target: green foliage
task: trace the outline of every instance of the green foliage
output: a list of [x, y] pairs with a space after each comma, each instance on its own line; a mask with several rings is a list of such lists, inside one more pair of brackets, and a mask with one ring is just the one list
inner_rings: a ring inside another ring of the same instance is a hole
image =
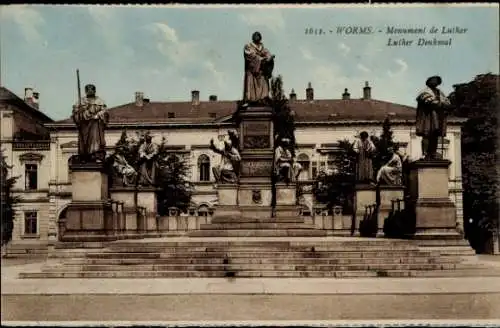
[[[161, 215], [167, 215], [169, 207], [177, 207], [182, 211], [186, 211], [190, 203], [193, 191], [193, 186], [189, 179], [189, 175], [190, 167], [184, 159], [176, 155], [175, 152], [169, 149], [165, 137], [163, 137], [161, 142], [158, 146], [156, 178], [156, 184], [158, 188], [157, 194], [158, 200], [158, 213]], [[116, 144], [116, 151], [122, 154], [130, 165], [139, 171], [138, 163], [139, 155], [139, 149], [142, 142], [142, 137], [137, 133], [137, 138], [128, 138], [125, 130]]]
[[157, 182], [161, 189], [158, 191], [159, 215], [166, 215], [169, 207], [176, 207], [185, 212], [189, 207], [193, 191], [193, 186], [189, 179], [189, 169], [190, 169], [185, 160], [176, 155], [165, 152], [163, 156], [159, 156]]
[[11, 241], [14, 223], [15, 215], [14, 205], [19, 201], [19, 197], [12, 195], [12, 189], [19, 177], [8, 177], [8, 172], [12, 167], [7, 164], [3, 148], [0, 152], [0, 180], [1, 188], [0, 192], [1, 204], [1, 241], [1, 246], [7, 245]]
[[374, 172], [378, 172], [381, 167], [391, 159], [392, 155], [389, 151], [389, 148], [395, 149], [396, 144], [393, 139], [393, 132], [391, 128], [391, 123], [388, 117], [383, 122], [382, 130], [383, 129], [382, 133], [380, 137], [372, 136], [371, 139], [376, 149], [374, 158], [372, 162], [373, 164]]
[[[499, 202], [496, 188], [498, 184], [497, 157], [498, 148], [497, 143], [498, 122], [497, 117], [499, 110], [500, 76], [491, 73], [476, 76], [474, 80], [467, 83], [454, 85], [454, 90], [449, 97], [452, 104], [451, 114], [458, 117], [468, 118], [462, 129], [462, 174], [464, 194], [464, 213], [466, 234], [473, 245], [476, 249], [480, 248], [485, 235], [493, 233], [498, 227], [498, 220]], [[468, 220], [473, 219], [471, 224]]]
[[340, 149], [339, 155], [335, 157], [334, 164], [337, 169], [329, 172], [319, 172], [313, 187], [313, 193], [317, 201], [324, 204], [330, 209], [337, 205], [340, 206], [345, 207], [350, 197], [352, 197], [354, 190], [355, 168], [356, 154], [354, 151], [354, 144], [347, 140], [340, 140], [337, 145]]
[[290, 139], [291, 150], [293, 154], [296, 147], [295, 132], [295, 116], [289, 105], [288, 99], [285, 96], [283, 88], [283, 81], [281, 76], [271, 79], [271, 92], [272, 96], [271, 101], [271, 105], [273, 109], [273, 120], [275, 137], [282, 138], [286, 138]]

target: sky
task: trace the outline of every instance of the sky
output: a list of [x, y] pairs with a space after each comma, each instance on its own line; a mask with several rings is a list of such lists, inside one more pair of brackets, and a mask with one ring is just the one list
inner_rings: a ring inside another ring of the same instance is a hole
[[[0, 39], [1, 85], [22, 97], [26, 86], [40, 92], [40, 109], [56, 120], [68, 117], [77, 98], [76, 68], [80, 69], [81, 87], [88, 83], [96, 84], [98, 95], [111, 107], [133, 102], [135, 92], [140, 91], [152, 101], [190, 101], [192, 90], [200, 90], [200, 100], [208, 100], [209, 95], [217, 95], [219, 100], [240, 100], [243, 92], [243, 46], [249, 42], [254, 31], [262, 32], [264, 46], [276, 55], [274, 75], [282, 75], [286, 94], [293, 88], [299, 98], [305, 98], [306, 85], [311, 82], [316, 99], [338, 99], [347, 87], [353, 98], [360, 98], [366, 80], [372, 88], [372, 98], [413, 106], [417, 92], [423, 88], [427, 77], [438, 74], [443, 78], [442, 90], [447, 93], [453, 90], [453, 84], [471, 81], [478, 74], [499, 72], [499, 22], [498, 5], [483, 6], [371, 6], [168, 6], [121, 6], [45, 5], [1, 6]], [[398, 28], [426, 27], [426, 35], [387, 35], [387, 28], [391, 26]], [[373, 34], [338, 34], [337, 29], [342, 26], [374, 28]], [[452, 38], [452, 46], [416, 46], [418, 38], [447, 40]], [[414, 40], [412, 46], [387, 46], [388, 38]], [[441, 34], [443, 27], [468, 29], [465, 34]], [[306, 34], [306, 29], [323, 29], [323, 35]], [[435, 35], [428, 33], [433, 25], [440, 31]]]

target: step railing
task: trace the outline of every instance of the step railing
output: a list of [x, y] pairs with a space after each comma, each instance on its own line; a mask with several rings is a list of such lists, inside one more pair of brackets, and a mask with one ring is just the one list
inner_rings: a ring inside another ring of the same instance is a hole
[[383, 229], [385, 237], [392, 238], [410, 238], [415, 232], [415, 212], [410, 208], [405, 206], [405, 201], [402, 199], [395, 199], [391, 201], [391, 210], [388, 216], [385, 220]]
[[378, 230], [378, 214], [379, 206], [376, 204], [373, 204], [365, 206], [365, 210], [363, 218], [360, 222], [359, 227], [360, 237], [376, 237]]

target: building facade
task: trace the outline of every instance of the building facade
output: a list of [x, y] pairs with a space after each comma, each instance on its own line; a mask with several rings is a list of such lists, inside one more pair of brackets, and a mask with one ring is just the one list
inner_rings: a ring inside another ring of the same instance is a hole
[[[110, 121], [106, 134], [106, 146], [110, 152], [124, 131], [131, 135], [137, 132], [150, 132], [154, 142], [160, 143], [164, 136], [169, 147], [190, 164], [190, 178], [195, 186], [191, 209], [184, 215], [197, 216], [211, 216], [218, 201], [212, 169], [221, 158], [209, 149], [210, 138], [216, 140], [237, 128], [231, 117], [237, 106], [236, 101], [218, 101], [216, 96], [210, 95], [207, 102], [200, 100], [200, 92], [195, 90], [191, 95], [191, 101], [181, 102], [153, 102], [146, 98], [142, 92], [136, 92], [129, 103], [109, 109]], [[289, 95], [290, 105], [295, 114], [296, 122], [297, 159], [304, 168], [299, 178], [303, 191], [300, 201], [303, 216], [328, 216], [321, 204], [316, 204], [311, 189], [315, 176], [320, 170], [332, 167], [337, 151], [336, 143], [344, 138], [353, 141], [361, 131], [366, 131], [371, 135], [381, 135], [384, 118], [389, 117], [395, 140], [399, 143], [400, 149], [413, 159], [421, 158], [421, 139], [415, 135], [415, 108], [373, 99], [371, 95], [371, 87], [367, 84], [361, 90], [361, 98], [352, 98], [347, 89], [336, 99], [315, 99], [311, 83], [306, 90], [306, 99], [298, 99], [294, 91]], [[68, 164], [69, 158], [77, 153], [77, 129], [70, 118], [54, 122], [30, 105], [30, 100], [27, 96], [21, 107], [33, 115], [33, 120], [44, 134], [44, 139], [29, 147], [13, 141], [17, 131], [12, 106], [2, 105], [2, 143], [14, 168], [12, 174], [21, 176], [15, 191], [24, 199], [17, 208], [13, 244], [44, 244], [57, 238], [58, 219], [65, 214], [64, 208], [71, 202], [71, 185]], [[457, 210], [457, 225], [462, 226], [461, 151], [460, 145], [462, 120], [450, 117], [446, 137], [439, 146], [443, 156], [452, 162], [449, 171], [449, 187], [451, 200], [455, 202]], [[35, 171], [37, 176], [37, 183], [30, 182]]]

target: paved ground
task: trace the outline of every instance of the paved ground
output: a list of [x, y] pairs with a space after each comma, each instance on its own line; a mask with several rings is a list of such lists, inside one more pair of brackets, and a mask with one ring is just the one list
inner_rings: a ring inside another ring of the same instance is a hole
[[[459, 320], [500, 319], [500, 277], [434, 278], [296, 279], [230, 279], [218, 278], [196, 279], [18, 279], [17, 274], [22, 271], [37, 271], [45, 261], [38, 259], [9, 259], [2, 262], [2, 323], [9, 321], [140, 321], [246, 320], [380, 320], [440, 319]], [[495, 266], [500, 265], [497, 257], [480, 257], [479, 261]]]

